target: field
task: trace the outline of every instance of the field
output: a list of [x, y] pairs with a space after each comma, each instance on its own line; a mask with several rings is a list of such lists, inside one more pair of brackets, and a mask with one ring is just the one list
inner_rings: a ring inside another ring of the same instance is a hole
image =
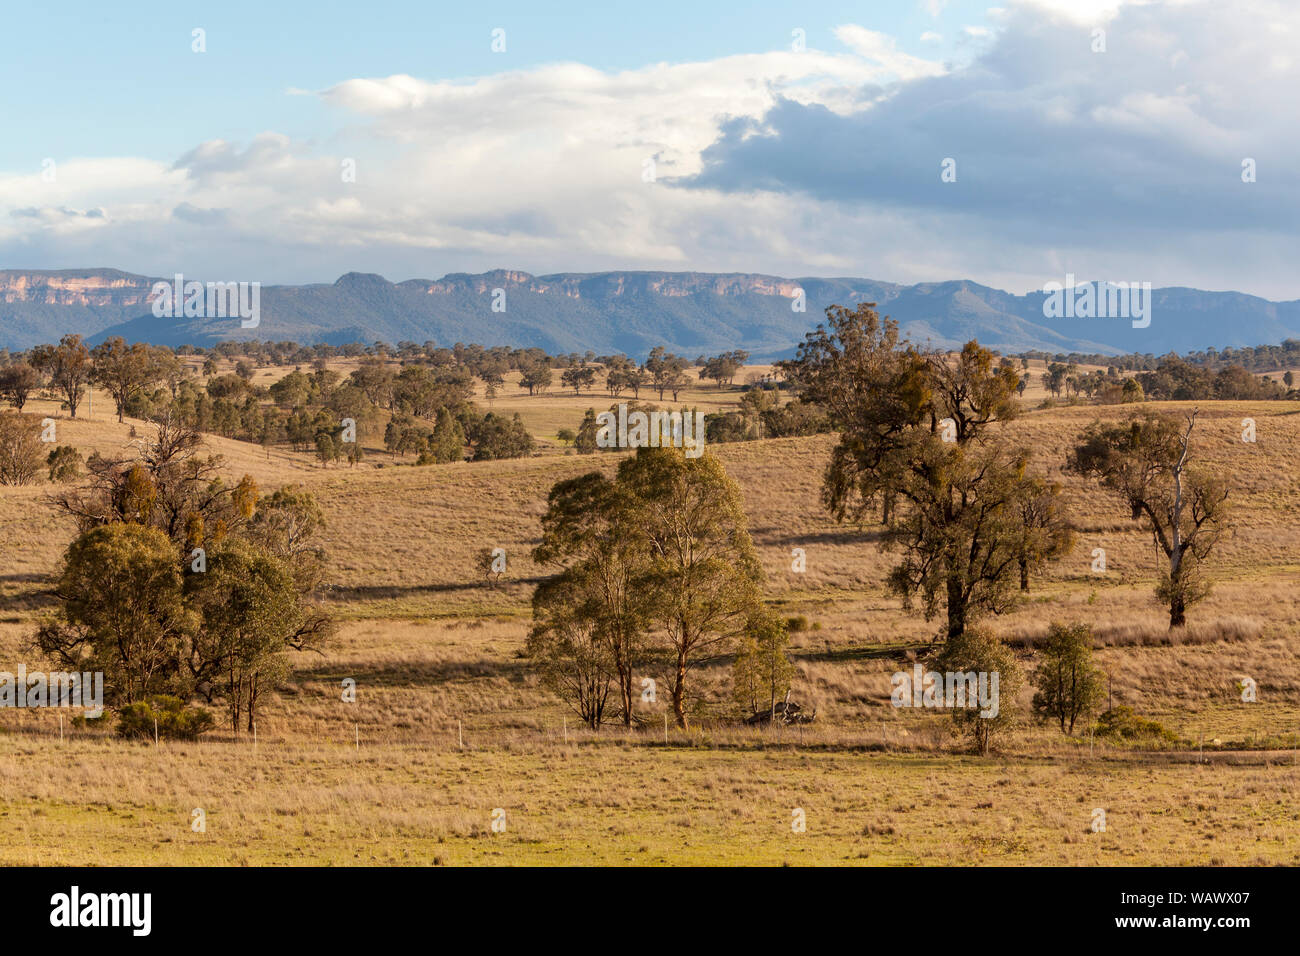
[[[547, 572], [529, 559], [550, 485], [591, 469], [614, 470], [620, 454], [568, 454], [555, 432], [616, 401], [603, 392], [524, 395], [512, 382], [485, 408], [520, 413], [542, 448], [533, 459], [416, 467], [386, 454], [372, 433], [362, 465], [321, 467], [307, 454], [209, 438], [233, 479], [250, 473], [263, 493], [293, 482], [314, 490], [326, 511], [330, 609], [343, 625], [326, 653], [303, 655], [260, 719], [257, 741], [219, 729], [197, 743], [136, 744], [74, 727], [53, 711], [0, 709], [0, 864], [848, 864], [1300, 864], [1300, 765], [1300, 669], [1296, 631], [1300, 616], [1300, 403], [1201, 402], [1196, 454], [1233, 480], [1234, 530], [1209, 565], [1214, 594], [1189, 612], [1189, 629], [1171, 638], [1153, 594], [1157, 552], [1121, 503], [1061, 471], [1068, 445], [1094, 418], [1121, 419], [1130, 408], [1063, 405], [1042, 410], [1037, 362], [1022, 417], [1006, 427], [1062, 482], [1080, 535], [1075, 551], [1034, 581], [1023, 607], [990, 623], [1030, 665], [1033, 643], [1056, 620], [1091, 623], [1112, 699], [1172, 729], [1181, 743], [1159, 751], [1120, 746], [1031, 725], [1012, 733], [989, 758], [971, 756], [942, 715], [890, 706], [890, 675], [926, 652], [940, 623], [905, 610], [883, 587], [892, 557], [879, 549], [878, 528], [836, 525], [819, 502], [832, 435], [710, 446], [740, 487], [772, 603], [808, 625], [794, 634], [795, 699], [818, 714], [804, 729], [754, 730], [723, 719], [730, 660], [710, 660], [693, 676], [702, 714], [690, 731], [665, 730], [663, 703], [645, 705], [641, 729], [588, 734], [540, 685], [523, 655], [532, 589]], [[52, 486], [0, 487], [0, 670], [44, 667], [27, 645], [74, 529], [46, 500]], [[144, 422], [117, 423], [108, 397], [96, 392], [92, 417], [70, 420], [50, 401], [34, 400], [27, 410], [57, 418], [58, 440], [83, 450], [119, 451]], [[684, 391], [682, 404], [710, 412], [736, 404], [740, 391], [702, 384]], [[475, 572], [473, 557], [483, 547], [505, 548], [509, 570], [496, 588]], [[1258, 682], [1258, 703], [1244, 703], [1237, 688], [1245, 676]], [[357, 703], [341, 701], [341, 680], [357, 680]], [[1091, 572], [1091, 550], [1106, 550], [1107, 573]], [[1256, 419], [1258, 442], [1240, 440], [1244, 417]], [[807, 571], [791, 571], [791, 549], [806, 550]], [[791, 832], [793, 809], [806, 814], [808, 832]], [[489, 826], [496, 808], [506, 813], [504, 834]], [[1106, 811], [1106, 832], [1091, 829], [1095, 809]], [[196, 808], [206, 817], [206, 832], [190, 829]], [[286, 370], [262, 369], [262, 385]]]

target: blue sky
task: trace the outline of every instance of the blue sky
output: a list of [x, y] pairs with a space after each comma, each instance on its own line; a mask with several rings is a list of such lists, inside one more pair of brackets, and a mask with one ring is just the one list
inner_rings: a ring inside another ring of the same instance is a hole
[[[962, 25], [985, 25], [986, 3], [952, 2], [934, 18], [918, 3], [661, 2], [649, 3], [474, 3], [321, 1], [317, 2], [130, 2], [123, 6], [76, 0], [67, 4], [12, 4], [0, 35], [0, 83], [6, 91], [6, 120], [24, 134], [0, 139], [0, 168], [15, 170], [53, 155], [139, 155], [169, 161], [198, 142], [216, 137], [242, 141], [271, 128], [298, 138], [327, 138], [338, 120], [317, 102], [292, 95], [291, 90], [318, 90], [354, 77], [400, 75], [453, 80], [572, 59], [605, 71], [632, 69], [658, 61], [682, 62], [789, 47], [791, 29], [804, 28], [810, 47], [837, 47], [833, 28], [867, 18], [876, 29], [898, 37], [900, 48], [920, 56], [954, 51]], [[490, 51], [490, 31], [498, 26], [507, 29], [505, 57]], [[208, 53], [196, 57], [191, 50], [191, 31], [205, 29]], [[953, 25], [944, 43], [921, 43], [920, 35]]]
[[[0, 42], [7, 136], [0, 140], [0, 268], [116, 267], [136, 272], [281, 282], [331, 281], [345, 271], [374, 271], [396, 280], [502, 267], [543, 272], [654, 269], [862, 276], [904, 282], [969, 278], [1020, 293], [1072, 274], [1300, 298], [1296, 237], [1300, 8], [1284, 0], [1009, 0], [996, 4], [933, 0], [862, 3], [448, 4], [357, 2], [12, 6]], [[491, 51], [491, 30], [505, 29], [506, 52]], [[943, 160], [954, 159], [956, 182], [940, 181]], [[205, 30], [205, 53], [191, 51], [193, 29]], [[793, 30], [804, 30], [806, 50], [793, 49]], [[1258, 174], [1242, 182], [1247, 159]]]

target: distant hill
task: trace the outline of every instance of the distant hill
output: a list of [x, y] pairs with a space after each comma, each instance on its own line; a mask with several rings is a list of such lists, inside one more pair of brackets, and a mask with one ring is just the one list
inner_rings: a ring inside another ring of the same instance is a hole
[[[94, 343], [112, 335], [164, 345], [210, 345], [222, 340], [252, 338], [317, 343], [428, 341], [540, 347], [552, 352], [623, 352], [639, 357], [658, 344], [689, 357], [744, 347], [758, 360], [785, 356], [822, 317], [827, 305], [875, 301], [913, 340], [951, 348], [973, 338], [999, 351], [1162, 352], [1272, 344], [1300, 335], [1300, 301], [1274, 302], [1246, 294], [1177, 288], [1154, 289], [1151, 326], [1136, 330], [1123, 318], [1043, 318], [1043, 293], [1015, 295], [964, 280], [906, 285], [856, 278], [785, 278], [753, 274], [622, 272], [538, 276], [506, 270], [393, 283], [375, 274], [348, 273], [332, 284], [262, 287], [260, 327], [244, 330], [237, 319], [160, 319], [152, 316], [150, 293], [156, 279], [109, 269], [52, 271], [0, 270], [0, 347], [23, 349], [77, 331]], [[493, 289], [505, 290], [505, 312], [492, 312]], [[806, 295], [806, 312], [791, 309], [798, 288]]]

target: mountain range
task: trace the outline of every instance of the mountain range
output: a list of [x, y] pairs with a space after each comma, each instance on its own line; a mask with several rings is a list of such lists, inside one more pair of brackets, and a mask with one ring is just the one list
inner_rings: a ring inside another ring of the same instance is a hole
[[[759, 361], [788, 356], [829, 305], [873, 301], [915, 342], [953, 348], [972, 338], [1001, 352], [1155, 353], [1272, 344], [1300, 335], [1300, 300], [1275, 302], [1247, 294], [1171, 287], [1152, 290], [1150, 326], [1136, 329], [1128, 318], [1045, 318], [1044, 292], [1016, 295], [965, 280], [906, 285], [861, 278], [784, 278], [759, 274], [631, 271], [537, 276], [509, 270], [392, 282], [376, 274], [348, 273], [331, 284], [263, 286], [260, 291], [260, 323], [244, 330], [238, 318], [156, 318], [151, 306], [155, 278], [109, 269], [0, 271], [0, 348], [24, 349], [76, 331], [93, 344], [110, 336], [172, 346], [254, 338], [314, 343], [427, 341], [542, 348], [550, 352], [623, 352], [639, 358], [658, 344], [689, 358], [742, 347]], [[795, 310], [800, 289], [805, 297], [804, 311]]]

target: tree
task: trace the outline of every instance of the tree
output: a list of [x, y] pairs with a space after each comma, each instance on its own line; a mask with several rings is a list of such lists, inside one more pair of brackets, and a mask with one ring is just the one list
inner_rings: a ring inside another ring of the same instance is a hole
[[517, 412], [510, 419], [489, 412], [470, 430], [469, 441], [473, 448], [472, 460], [481, 461], [525, 457], [533, 452], [534, 443], [531, 435]]
[[672, 390], [675, 398], [678, 391], [686, 381], [684, 372], [687, 366], [684, 358], [665, 351], [664, 347], [658, 346], [651, 351], [644, 367], [650, 379], [651, 385], [658, 391], [659, 399], [663, 400], [665, 390]]
[[31, 393], [40, 386], [40, 376], [30, 364], [20, 362], [0, 369], [0, 396], [11, 403], [17, 411], [21, 412]]
[[242, 720], [250, 733], [255, 729], [257, 707], [267, 691], [282, 681], [289, 672], [286, 651], [317, 648], [326, 634], [319, 617], [303, 600], [292, 566], [268, 550], [245, 539], [234, 538], [207, 554], [207, 572], [189, 575], [194, 587], [189, 598], [201, 618], [187, 660], [190, 678], [197, 684], [223, 684], [233, 732], [238, 733]]
[[595, 367], [584, 364], [573, 366], [565, 369], [561, 376], [561, 382], [566, 387], [573, 387], [575, 395], [579, 395], [583, 387], [591, 388], [594, 383], [596, 374]]
[[520, 385], [528, 390], [530, 397], [544, 391], [551, 385], [553, 378], [553, 373], [549, 364], [544, 359], [530, 363], [521, 368]]
[[737, 350], [704, 360], [702, 373], [700, 377], [714, 380], [720, 388], [724, 385], [730, 386], [734, 380], [735, 375], [748, 359], [749, 353], [743, 350]]
[[1063, 363], [1050, 363], [1042, 376], [1042, 384], [1054, 396], [1059, 396], [1064, 385], [1069, 368]]
[[599, 430], [594, 409], [589, 408], [585, 413], [574, 440], [574, 446], [576, 451], [581, 454], [590, 454], [595, 452], [598, 447], [596, 438]]
[[771, 720], [775, 723], [775, 708], [778, 701], [784, 699], [789, 690], [796, 669], [787, 654], [789, 638], [785, 623], [765, 608], [747, 621], [733, 665], [733, 697], [747, 714], [758, 713], [760, 702], [768, 708]]
[[[953, 718], [958, 731], [970, 737], [981, 756], [990, 753], [993, 739], [1019, 723], [1020, 713], [1017, 698], [1024, 681], [1023, 673], [1012, 651], [999, 640], [981, 627], [971, 627], [949, 642], [938, 659], [942, 671], [964, 674], [986, 675], [992, 706], [988, 709], [970, 706], [953, 708]], [[995, 695], [993, 680], [996, 675], [997, 682]]]
[[84, 394], [87, 383], [91, 380], [92, 366], [91, 356], [80, 335], [64, 335], [58, 346], [40, 345], [30, 351], [30, 364], [47, 377], [50, 386], [65, 402], [72, 418], [76, 417], [77, 409]]
[[318, 431], [315, 437], [315, 444], [316, 456], [324, 468], [332, 461], [336, 461], [341, 457], [339, 444], [334, 435], [327, 431]]
[[435, 463], [446, 463], [463, 460], [467, 441], [464, 430], [459, 421], [452, 414], [450, 409], [444, 406], [438, 411], [436, 424], [427, 442], [427, 454]]
[[902, 553], [890, 574], [889, 586], [909, 607], [918, 596], [928, 620], [943, 603], [947, 615], [946, 640], [954, 640], [978, 613], [1008, 611], [1015, 601], [1015, 575], [1026, 544], [1021, 502], [1037, 492], [1037, 478], [1028, 470], [1029, 451], [1007, 445], [994, 426], [1015, 416], [1017, 404], [1012, 397], [1020, 376], [1008, 360], [995, 364], [994, 356], [972, 340], [955, 356], [900, 345], [896, 322], [881, 319], [870, 302], [852, 310], [834, 305], [827, 310], [828, 323], [808, 334], [795, 359], [780, 365], [804, 401], [824, 407], [842, 434], [824, 478], [822, 500], [836, 519], [864, 521], [870, 509], [881, 506], [884, 546]]
[[68, 548], [55, 594], [61, 603], [58, 613], [42, 621], [35, 638], [36, 647], [68, 670], [104, 672], [106, 699], [115, 705], [140, 700], [151, 694], [165, 692], [176, 674], [185, 639], [194, 622], [183, 601], [181, 567], [172, 543], [160, 530], [134, 523], [113, 523], [82, 533]]
[[1157, 545], [1164, 554], [1168, 564], [1157, 587], [1157, 597], [1170, 608], [1170, 628], [1184, 626], [1187, 608], [1208, 595], [1210, 589], [1202, 576], [1202, 566], [1228, 527], [1228, 484], [1220, 474], [1190, 468], [1192, 434], [1199, 411], [1185, 415], [1185, 429], [1174, 417], [1150, 412], [1130, 418], [1126, 424], [1104, 425], [1098, 422], [1089, 427], [1069, 457], [1068, 467], [1077, 473], [1096, 478], [1102, 486], [1119, 494], [1129, 506], [1133, 520], [1145, 518]]
[[39, 436], [39, 426], [36, 418], [14, 411], [2, 411], [0, 415], [0, 485], [22, 485], [34, 482], [41, 471], [43, 452]]
[[1072, 734], [1076, 722], [1080, 717], [1086, 719], [1098, 710], [1105, 696], [1104, 675], [1092, 661], [1092, 630], [1087, 624], [1051, 623], [1048, 639], [1032, 681], [1036, 689], [1032, 704], [1034, 710], [1041, 718], [1058, 722], [1063, 733]]
[[90, 353], [92, 361], [91, 379], [109, 392], [115, 402], [119, 422], [123, 421], [124, 411], [133, 397], [160, 380], [163, 375], [163, 369], [155, 359], [154, 350], [142, 343], [127, 345], [122, 337], [111, 337], [95, 347]]
[[679, 448], [642, 448], [619, 465], [617, 480], [631, 497], [630, 518], [633, 527], [642, 529], [648, 551], [648, 565], [636, 584], [652, 623], [665, 638], [670, 661], [673, 711], [679, 726], [686, 729], [687, 674], [703, 654], [723, 652], [730, 639], [741, 629], [757, 607], [761, 571], [746, 526], [739, 488], [711, 454], [688, 459]]
[[[648, 569], [648, 542], [637, 524], [633, 504], [625, 486], [595, 472], [558, 482], [550, 491], [542, 521], [542, 540], [533, 553], [534, 562], [562, 567], [562, 582], [534, 596], [534, 620], [546, 626], [542, 636], [553, 643], [562, 634], [574, 646], [547, 644], [548, 649], [572, 656], [581, 651], [593, 665], [607, 661], [613, 670], [618, 689], [619, 713], [626, 728], [633, 724], [635, 669], [644, 663], [648, 649], [647, 601], [641, 589]], [[566, 601], [581, 620], [582, 632], [561, 605]], [[599, 654], [589, 646], [591, 641], [599, 643]]]
[[624, 390], [632, 387], [634, 380], [638, 386], [644, 378], [644, 373], [638, 368], [625, 356], [620, 355], [608, 358], [606, 362], [607, 373], [606, 385], [612, 396], [616, 397]]
[[249, 498], [254, 494], [249, 477], [232, 487], [221, 478], [221, 458], [201, 456], [202, 438], [196, 430], [169, 417], [157, 422], [155, 437], [135, 440], [139, 453], [136, 458], [91, 456], [86, 463], [89, 476], [89, 487], [72, 489], [55, 496], [54, 504], [74, 519], [80, 532], [114, 522], [144, 523], [159, 529], [183, 551], [188, 544], [188, 529], [197, 521], [208, 537], [219, 537], [240, 529], [252, 513]]
[[1072, 550], [1075, 543], [1075, 534], [1071, 527], [1061, 498], [1062, 486], [1057, 482], [1050, 482], [1040, 477], [1030, 477], [1021, 494], [1017, 496], [1016, 505], [1018, 510], [1020, 539], [1018, 560], [1021, 591], [1029, 590], [1030, 569], [1041, 569], [1047, 562], [1061, 558]]
[[[533, 622], [525, 652], [539, 666], [543, 684], [562, 698], [592, 730], [599, 730], [604, 719], [616, 673], [609, 642], [602, 630], [602, 619], [598, 609], [589, 604], [600, 591], [589, 578], [590, 570], [583, 565], [568, 570], [540, 585], [533, 597]], [[624, 707], [625, 715], [630, 723], [630, 710]]]

